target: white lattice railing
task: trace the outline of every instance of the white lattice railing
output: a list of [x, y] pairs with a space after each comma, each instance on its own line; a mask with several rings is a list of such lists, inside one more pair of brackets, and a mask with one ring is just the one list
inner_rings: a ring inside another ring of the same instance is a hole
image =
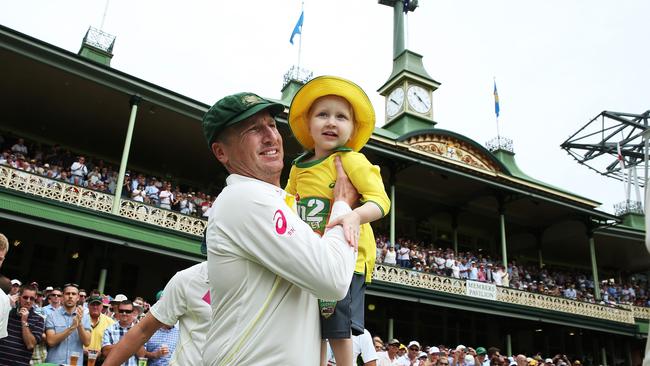
[[[496, 290], [496, 301], [576, 315], [586, 316], [634, 325], [637, 314], [644, 313], [640, 318], [650, 318], [650, 312], [639, 307], [613, 307], [545, 295], [498, 286], [494, 286]], [[381, 281], [437, 291], [457, 295], [467, 296], [467, 280], [445, 277], [386, 265], [376, 264], [372, 280]]]
[[[111, 213], [114, 197], [113, 195], [96, 191], [45, 177], [4, 166], [0, 166], [0, 187], [9, 189], [52, 200], [104, 213]], [[119, 216], [169, 229], [202, 237], [207, 221], [203, 219], [182, 214], [172, 211], [129, 200], [121, 199]]]

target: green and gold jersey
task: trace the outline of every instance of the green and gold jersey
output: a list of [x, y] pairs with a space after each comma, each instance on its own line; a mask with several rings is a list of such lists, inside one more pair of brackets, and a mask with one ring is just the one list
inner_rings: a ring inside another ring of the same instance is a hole
[[[387, 214], [390, 208], [390, 201], [385, 191], [379, 167], [371, 164], [364, 155], [347, 148], [342, 147], [328, 157], [319, 160], [305, 161], [313, 155], [306, 153], [294, 161], [285, 190], [289, 193], [296, 196], [298, 215], [311, 226], [314, 231], [322, 235], [329, 218], [333, 200], [333, 189], [336, 179], [336, 169], [334, 161], [335, 156], [340, 156], [345, 172], [361, 196], [361, 203], [372, 202], [379, 207], [383, 215]], [[376, 255], [376, 244], [372, 229], [369, 224], [363, 224], [360, 229], [359, 248], [355, 272], [366, 275], [366, 283], [371, 281]]]

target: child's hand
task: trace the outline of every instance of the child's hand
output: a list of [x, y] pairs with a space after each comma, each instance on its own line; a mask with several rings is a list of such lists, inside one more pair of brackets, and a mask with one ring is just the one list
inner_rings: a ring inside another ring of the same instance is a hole
[[337, 225], [342, 225], [344, 233], [345, 238], [348, 242], [351, 247], [353, 247], [357, 252], [358, 247], [360, 224], [360, 216], [354, 211], [353, 211], [345, 215], [340, 216], [334, 219], [330, 220], [326, 227], [329, 228], [328, 229]]

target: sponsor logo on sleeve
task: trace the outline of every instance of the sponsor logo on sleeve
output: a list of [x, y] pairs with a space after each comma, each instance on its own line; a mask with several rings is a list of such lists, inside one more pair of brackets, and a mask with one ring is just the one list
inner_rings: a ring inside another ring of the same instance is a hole
[[285, 234], [287, 227], [286, 217], [282, 211], [283, 210], [277, 209], [274, 215], [275, 227], [276, 232], [281, 235]]
[[284, 213], [281, 209], [277, 209], [275, 213], [273, 218], [275, 226], [275, 230], [277, 234], [282, 235], [286, 234], [290, 236], [294, 233], [295, 229], [293, 228], [288, 229], [288, 224]]

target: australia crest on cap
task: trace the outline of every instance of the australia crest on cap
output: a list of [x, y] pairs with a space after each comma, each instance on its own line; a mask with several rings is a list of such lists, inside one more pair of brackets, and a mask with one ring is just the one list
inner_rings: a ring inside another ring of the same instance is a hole
[[257, 104], [263, 101], [263, 99], [256, 95], [252, 94], [246, 94], [248, 95], [243, 95], [241, 99], [242, 104], [244, 104], [248, 106]]

